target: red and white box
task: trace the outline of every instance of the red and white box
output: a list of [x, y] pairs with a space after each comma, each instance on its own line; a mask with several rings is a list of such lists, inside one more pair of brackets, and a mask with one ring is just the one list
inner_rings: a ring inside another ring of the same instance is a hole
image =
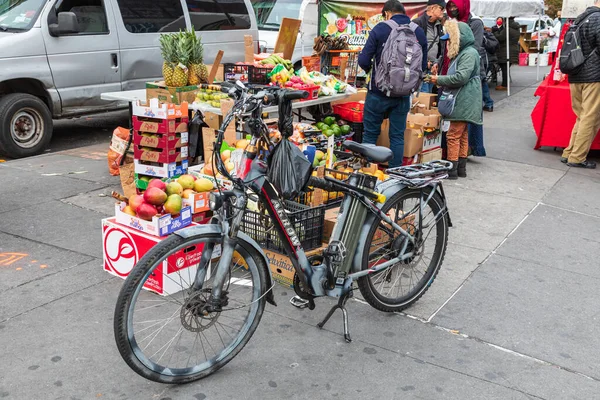
[[[104, 270], [115, 276], [125, 279], [133, 268], [148, 251], [154, 246], [165, 239], [140, 232], [117, 223], [115, 218], [102, 219], [102, 237]], [[172, 295], [182, 290], [182, 281], [184, 286], [189, 285], [196, 273], [198, 264], [202, 255], [203, 246], [199, 245], [192, 248], [183, 249], [175, 253], [166, 260], [147, 281], [144, 288], [160, 295]], [[213, 258], [220, 257], [220, 247], [215, 246], [213, 253]]]

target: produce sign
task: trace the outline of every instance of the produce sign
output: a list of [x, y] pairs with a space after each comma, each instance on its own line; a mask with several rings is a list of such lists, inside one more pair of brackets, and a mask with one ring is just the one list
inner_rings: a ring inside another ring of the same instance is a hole
[[[360, 3], [337, 1], [321, 1], [320, 6], [319, 33], [331, 35], [337, 37], [346, 37], [351, 48], [360, 48], [364, 46], [368, 38], [369, 31], [371, 31], [375, 25], [383, 20], [381, 12], [384, 2], [378, 3], [364, 2]], [[406, 10], [407, 15], [413, 18], [417, 17], [425, 11], [427, 1], [416, 3], [403, 3]]]

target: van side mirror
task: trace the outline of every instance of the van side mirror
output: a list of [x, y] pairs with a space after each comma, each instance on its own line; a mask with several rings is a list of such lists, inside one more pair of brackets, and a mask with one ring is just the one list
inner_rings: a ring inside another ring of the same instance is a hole
[[57, 24], [53, 24], [49, 25], [49, 29], [52, 36], [57, 36], [69, 34], [79, 33], [80, 31], [76, 15], [72, 12], [59, 12], [57, 18]]

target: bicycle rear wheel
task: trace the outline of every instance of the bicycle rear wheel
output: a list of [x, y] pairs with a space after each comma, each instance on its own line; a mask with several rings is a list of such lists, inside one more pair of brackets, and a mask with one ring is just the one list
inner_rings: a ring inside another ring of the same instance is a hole
[[[447, 246], [448, 234], [448, 216], [442, 199], [436, 192], [428, 203], [423, 205], [423, 209], [419, 213], [421, 200], [425, 201], [431, 193], [431, 188], [425, 188], [422, 193], [417, 189], [405, 189], [391, 197], [383, 207], [382, 211], [401, 227], [416, 238], [416, 244], [408, 244], [407, 252], [415, 252], [412, 258], [399, 262], [380, 272], [362, 277], [358, 279], [358, 286], [363, 297], [372, 307], [385, 312], [395, 312], [403, 310], [415, 303], [430, 287], [441, 267]], [[408, 239], [395, 230], [381, 219], [371, 227], [365, 244], [363, 264], [363, 270], [397, 257]]]
[[[114, 332], [119, 351], [126, 363], [137, 373], [147, 379], [162, 383], [186, 383], [208, 376], [224, 366], [239, 353], [249, 340], [258, 326], [265, 307], [266, 281], [264, 259], [252, 248], [237, 246], [222, 289], [227, 300], [220, 312], [207, 312], [203, 310], [212, 290], [211, 268], [216, 268], [216, 261], [207, 267], [204, 283], [200, 290], [189, 289], [195, 277], [198, 264], [180, 270], [181, 254], [204, 249], [210, 244], [217, 246], [221, 243], [220, 235], [206, 234], [186, 239], [174, 235], [163, 241], [148, 252], [134, 268], [124, 283], [116, 304], [114, 320]], [[152, 286], [160, 276], [171, 287], [164, 297], [145, 289]], [[163, 268], [172, 271], [171, 276], [163, 275]]]

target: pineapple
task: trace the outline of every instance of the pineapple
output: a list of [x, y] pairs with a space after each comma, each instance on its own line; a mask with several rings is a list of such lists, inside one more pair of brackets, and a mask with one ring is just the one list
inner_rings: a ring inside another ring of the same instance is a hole
[[160, 44], [161, 52], [164, 62], [163, 61], [162, 73], [164, 81], [167, 86], [172, 86], [173, 82], [174, 68], [176, 60], [175, 44], [174, 35], [160, 35]]
[[189, 40], [185, 33], [180, 33], [176, 35], [177, 39], [176, 44], [176, 49], [177, 63], [174, 68], [173, 79], [173, 86], [178, 87], [186, 86], [188, 82], [188, 70], [187, 66], [189, 63], [190, 55]]
[[193, 31], [189, 31], [188, 34], [190, 39], [191, 45], [190, 71], [190, 77], [194, 76], [194, 79], [198, 81], [197, 83], [208, 83], [208, 71], [207, 67], [203, 63], [203, 47], [201, 42]]

